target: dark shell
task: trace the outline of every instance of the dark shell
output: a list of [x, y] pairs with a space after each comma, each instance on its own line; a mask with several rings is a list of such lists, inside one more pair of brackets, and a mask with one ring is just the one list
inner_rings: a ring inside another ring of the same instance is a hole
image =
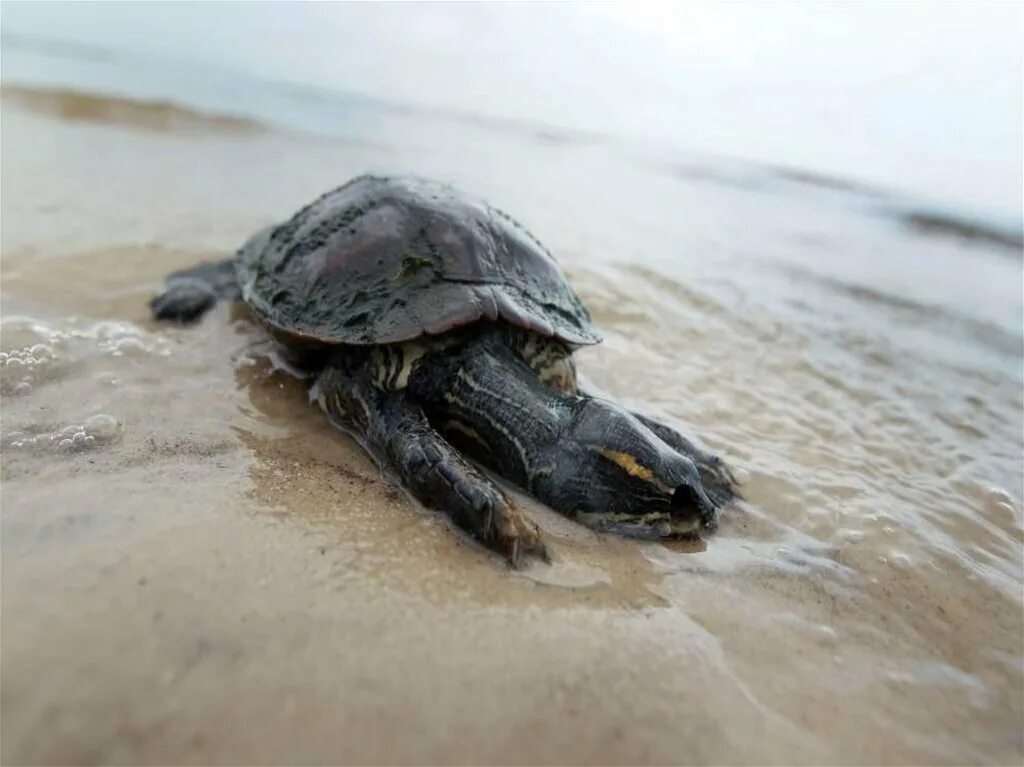
[[503, 321], [575, 344], [593, 344], [600, 340], [589, 315], [550, 253], [518, 223], [499, 211], [448, 186], [417, 178], [387, 178], [362, 176], [320, 197], [286, 222], [256, 234], [241, 250], [236, 264], [243, 297], [265, 323], [286, 334], [330, 344], [372, 344], [404, 341], [426, 334], [437, 334], [484, 319]]

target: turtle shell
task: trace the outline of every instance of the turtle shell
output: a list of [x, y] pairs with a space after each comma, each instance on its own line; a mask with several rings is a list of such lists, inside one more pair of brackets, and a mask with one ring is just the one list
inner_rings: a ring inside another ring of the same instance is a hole
[[502, 321], [574, 344], [593, 344], [600, 340], [588, 313], [551, 254], [516, 221], [482, 201], [461, 194], [449, 186], [419, 178], [362, 176], [320, 197], [280, 225], [258, 232], [239, 252], [236, 267], [243, 297], [260, 319], [279, 333], [322, 343], [367, 345], [405, 341], [427, 334], [438, 334], [482, 320]]

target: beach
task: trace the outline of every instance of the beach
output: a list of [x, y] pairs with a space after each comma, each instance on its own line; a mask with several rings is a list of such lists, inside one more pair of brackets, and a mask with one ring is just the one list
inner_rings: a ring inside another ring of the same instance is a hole
[[[1024, 698], [1021, 255], [1019, 245], [908, 225], [887, 192], [721, 161], [671, 158], [598, 139], [355, 104], [339, 136], [162, 97], [113, 95], [100, 88], [9, 80], [2, 92], [2, 515], [2, 762], [7, 763], [806, 763], [1020, 763]], [[549, 540], [553, 560], [517, 572], [394, 488], [353, 440], [330, 425], [243, 307], [220, 305], [195, 328], [158, 326], [146, 307], [169, 271], [228, 256], [254, 231], [286, 217], [325, 190], [365, 171], [421, 174], [454, 183], [514, 214], [554, 252], [606, 338], [577, 356], [585, 382], [623, 404], [659, 416], [721, 455], [737, 471], [744, 499], [724, 510], [719, 532], [698, 543], [647, 543], [594, 534], [516, 494]]]

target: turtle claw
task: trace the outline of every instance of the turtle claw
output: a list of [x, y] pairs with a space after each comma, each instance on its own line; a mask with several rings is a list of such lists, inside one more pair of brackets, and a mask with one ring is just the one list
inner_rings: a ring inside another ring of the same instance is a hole
[[534, 537], [528, 541], [518, 537], [515, 541], [510, 559], [510, 565], [515, 569], [526, 569], [531, 559], [536, 559], [546, 564], [550, 564], [551, 560], [548, 550], [538, 531], [534, 530]]
[[491, 540], [485, 542], [506, 555], [512, 569], [523, 569], [528, 565], [529, 559], [533, 557], [545, 562], [551, 561], [537, 526], [519, 510], [507, 502], [502, 502], [493, 508], [496, 522]]
[[536, 559], [545, 564], [550, 564], [551, 560], [546, 547], [539, 538], [531, 544], [525, 544], [518, 539], [514, 540], [511, 545], [511, 549], [508, 554], [508, 561], [511, 568], [515, 570], [523, 570], [528, 568], [531, 559]]
[[520, 558], [520, 545], [518, 539], [512, 541], [512, 547], [509, 556], [510, 565], [514, 569], [521, 569], [522, 565]]

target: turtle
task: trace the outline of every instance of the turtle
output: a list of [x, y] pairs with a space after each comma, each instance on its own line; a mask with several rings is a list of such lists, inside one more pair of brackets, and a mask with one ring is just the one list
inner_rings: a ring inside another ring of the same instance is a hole
[[427, 507], [447, 514], [456, 525], [518, 566], [534, 558], [549, 558], [539, 529], [487, 470], [500, 476], [553, 509], [597, 531], [648, 539], [694, 536], [716, 527], [719, 509], [737, 495], [735, 479], [725, 463], [663, 423], [580, 389], [572, 352], [602, 340], [592, 318], [551, 253], [517, 221], [496, 208], [445, 183], [417, 177], [363, 175], [325, 193], [282, 223], [257, 231], [231, 258], [172, 273], [150, 306], [154, 319], [185, 324], [197, 322], [217, 301], [243, 301], [282, 346], [312, 371], [311, 397], [336, 425], [349, 432], [410, 495]]

